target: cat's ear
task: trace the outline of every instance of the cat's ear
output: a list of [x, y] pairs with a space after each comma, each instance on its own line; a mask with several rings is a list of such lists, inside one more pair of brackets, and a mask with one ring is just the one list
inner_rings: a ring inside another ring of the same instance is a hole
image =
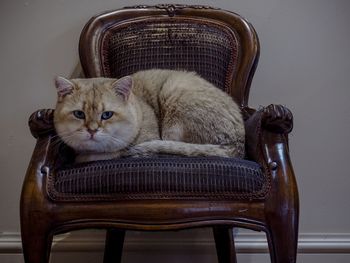
[[133, 81], [131, 76], [125, 76], [115, 81], [112, 85], [112, 87], [118, 95], [122, 96], [125, 101], [129, 98], [133, 84]]
[[72, 82], [62, 77], [58, 76], [55, 79], [55, 84], [57, 91], [59, 97], [63, 97], [68, 94], [69, 94], [73, 91], [74, 85]]

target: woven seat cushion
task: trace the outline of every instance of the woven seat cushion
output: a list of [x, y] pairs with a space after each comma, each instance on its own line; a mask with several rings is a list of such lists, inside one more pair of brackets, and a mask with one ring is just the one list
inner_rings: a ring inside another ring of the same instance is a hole
[[48, 185], [48, 192], [50, 197], [55, 200], [68, 201], [85, 200], [83, 201], [110, 200], [159, 199], [201, 199], [205, 200], [226, 199], [248, 199], [264, 197], [267, 189], [268, 181], [258, 164], [250, 161], [232, 158], [210, 157], [167, 157], [152, 158], [126, 158], [104, 161], [91, 162], [86, 164], [78, 164], [55, 171], [49, 176]]

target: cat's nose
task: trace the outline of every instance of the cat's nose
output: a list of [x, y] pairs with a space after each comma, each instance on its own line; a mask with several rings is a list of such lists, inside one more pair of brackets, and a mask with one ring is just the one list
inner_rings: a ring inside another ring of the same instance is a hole
[[99, 129], [93, 129], [87, 128], [88, 133], [91, 135], [92, 138], [93, 136], [98, 130]]

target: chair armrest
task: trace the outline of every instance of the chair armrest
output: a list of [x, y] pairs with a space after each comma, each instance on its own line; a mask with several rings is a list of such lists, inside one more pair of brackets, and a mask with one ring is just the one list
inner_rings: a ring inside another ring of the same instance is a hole
[[31, 132], [34, 137], [38, 139], [39, 138], [44, 137], [51, 134], [55, 134], [55, 130], [53, 120], [54, 110], [52, 109], [43, 109], [35, 111], [32, 115], [31, 113], [31, 115], [28, 122], [30, 129]]
[[[34, 112], [30, 117], [28, 122], [31, 133], [37, 140], [26, 174], [22, 187], [21, 202], [21, 214], [30, 217], [31, 209], [41, 210], [36, 205], [40, 203], [38, 200], [43, 200], [47, 198], [46, 189], [46, 183], [47, 177], [56, 164], [65, 158], [61, 156], [60, 149], [62, 148], [62, 144], [58, 143], [59, 138], [56, 135], [53, 122], [53, 116], [54, 110], [50, 109], [43, 109]], [[31, 204], [33, 204], [34, 208]]]
[[49, 172], [49, 167], [46, 165], [49, 154], [50, 145], [53, 137], [49, 136], [38, 137], [30, 162], [28, 166], [25, 178], [23, 182], [21, 194], [20, 208], [21, 214], [21, 225], [25, 224], [33, 215], [33, 213], [40, 213], [42, 208], [40, 205], [45, 203], [46, 198], [47, 199], [45, 179]]
[[297, 183], [289, 153], [288, 138], [288, 133], [292, 130], [293, 124], [292, 119], [292, 115], [289, 110], [282, 106], [271, 107], [263, 112], [267, 116], [263, 122], [263, 128], [260, 136], [261, 144], [261, 158], [263, 161], [266, 171], [270, 174], [271, 194], [268, 198], [265, 207], [265, 212], [270, 223], [274, 225], [281, 225], [281, 220], [285, 220], [284, 225], [293, 225], [294, 229], [291, 231], [297, 234], [299, 213], [299, 197]]
[[299, 201], [297, 184], [289, 154], [288, 139], [288, 133], [290, 133], [293, 127], [293, 116], [290, 110], [281, 105], [270, 105], [257, 111], [249, 108], [244, 108], [243, 113], [246, 118], [245, 124], [246, 132], [246, 149], [247, 157], [254, 160], [264, 167], [265, 171], [270, 175], [271, 192], [273, 192], [266, 208], [269, 213], [276, 213], [278, 212], [276, 199], [284, 202], [284, 210], [281, 212], [292, 211], [298, 213]]
[[[23, 185], [22, 194], [30, 189], [28, 193], [33, 192], [32, 188], [36, 188], [37, 192], [42, 185], [43, 174], [47, 174], [48, 168], [48, 164], [51, 153], [51, 147], [55, 131], [53, 123], [53, 114], [54, 110], [50, 109], [42, 109], [34, 112], [30, 117], [28, 121], [29, 127], [32, 134], [37, 140], [29, 165], [27, 169], [26, 177]], [[41, 192], [44, 189], [40, 189]]]

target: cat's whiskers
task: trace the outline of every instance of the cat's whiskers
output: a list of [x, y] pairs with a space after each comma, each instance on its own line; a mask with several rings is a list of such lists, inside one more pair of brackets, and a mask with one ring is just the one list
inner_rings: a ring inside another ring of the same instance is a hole
[[72, 132], [66, 132], [62, 133], [58, 136], [57, 137], [57, 145], [64, 143], [68, 145], [76, 145], [77, 142], [78, 144], [77, 140], [72, 140], [72, 138], [76, 138], [76, 136], [80, 134], [84, 134], [84, 132], [80, 131], [76, 131]]
[[119, 146], [123, 146], [121, 147], [124, 148], [128, 147], [129, 143], [125, 141], [110, 134], [108, 134], [102, 133], [98, 135], [101, 137], [107, 138], [109, 140], [105, 140], [103, 145], [106, 152], [106, 148], [107, 150], [109, 145], [110, 146], [109, 142], [111, 142], [115, 143]]

